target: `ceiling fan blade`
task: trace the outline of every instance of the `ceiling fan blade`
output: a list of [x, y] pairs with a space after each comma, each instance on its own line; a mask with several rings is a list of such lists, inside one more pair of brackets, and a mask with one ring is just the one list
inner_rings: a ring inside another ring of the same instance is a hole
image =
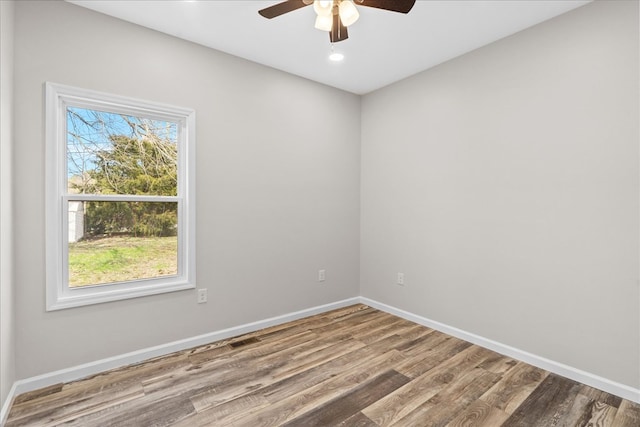
[[302, 0], [288, 0], [260, 10], [258, 13], [262, 16], [266, 18], [270, 19], [312, 4], [312, 1]]
[[359, 5], [391, 11], [403, 13], [407, 13], [411, 10], [414, 5], [416, 0], [355, 0], [355, 4]]
[[333, 43], [345, 40], [348, 38], [348, 33], [347, 28], [342, 23], [340, 18], [337, 13], [333, 15], [333, 22], [331, 31], [329, 32], [330, 38], [330, 42]]

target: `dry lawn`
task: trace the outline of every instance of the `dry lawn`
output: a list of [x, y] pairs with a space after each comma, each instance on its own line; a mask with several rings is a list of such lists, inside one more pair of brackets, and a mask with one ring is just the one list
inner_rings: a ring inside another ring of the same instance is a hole
[[78, 242], [69, 244], [69, 286], [74, 287], [119, 282], [124, 281], [173, 275], [177, 275], [177, 237], [137, 237], [125, 236], [123, 237], [108, 237]]

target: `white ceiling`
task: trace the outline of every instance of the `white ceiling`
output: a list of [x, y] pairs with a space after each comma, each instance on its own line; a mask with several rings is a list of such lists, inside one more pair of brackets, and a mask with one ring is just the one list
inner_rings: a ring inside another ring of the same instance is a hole
[[335, 44], [334, 50], [345, 54], [345, 60], [339, 64], [328, 61], [331, 46], [328, 34], [314, 29], [315, 14], [312, 7], [306, 7], [270, 20], [261, 17], [257, 11], [281, 1], [229, 0], [124, 1], [114, 0], [67, 0], [75, 4], [259, 63], [357, 94], [367, 93], [588, 3], [592, 0], [418, 0], [408, 15], [359, 6], [360, 20], [349, 28], [349, 39]]

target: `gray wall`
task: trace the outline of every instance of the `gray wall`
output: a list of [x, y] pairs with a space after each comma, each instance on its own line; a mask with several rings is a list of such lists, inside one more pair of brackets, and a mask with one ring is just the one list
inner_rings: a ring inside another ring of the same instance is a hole
[[1, 95], [0, 100], [0, 233], [1, 237], [0, 242], [0, 406], [3, 404], [15, 379], [14, 302], [13, 257], [12, 197], [13, 193], [12, 166], [13, 122], [13, 77], [14, 3], [7, 1], [0, 1], [0, 91]]
[[[24, 378], [47, 372], [359, 295], [359, 212], [360, 98], [352, 95], [56, 0], [16, 4], [15, 95], [15, 210], [16, 254], [15, 258], [17, 340], [17, 378]], [[51, 312], [45, 312], [43, 83], [54, 82], [193, 108], [197, 111], [197, 287], [208, 287], [209, 303], [197, 305], [194, 290]], [[327, 280], [322, 284], [316, 283], [317, 269], [326, 268]], [[334, 114], [337, 105], [345, 114]], [[321, 128], [317, 122], [332, 124]]]
[[[639, 190], [638, 3], [625, 1], [595, 2], [364, 97], [362, 102], [361, 251], [361, 293], [365, 296], [636, 388], [640, 385], [640, 300], [638, 280]], [[397, 271], [405, 273], [405, 287], [395, 285]]]

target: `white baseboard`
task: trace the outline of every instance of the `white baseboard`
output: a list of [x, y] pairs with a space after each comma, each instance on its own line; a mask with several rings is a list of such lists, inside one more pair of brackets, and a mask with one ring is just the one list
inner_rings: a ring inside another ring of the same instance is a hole
[[310, 308], [283, 315], [185, 339], [116, 356], [52, 372], [14, 382], [0, 413], [0, 426], [4, 425], [12, 401], [18, 395], [52, 385], [76, 380], [113, 369], [141, 362], [146, 360], [240, 335], [336, 309], [359, 303], [360, 297], [356, 297]]
[[17, 381], [13, 385], [0, 411], [0, 426], [4, 425], [12, 400], [20, 394], [56, 384], [72, 381], [113, 369], [141, 362], [146, 360], [255, 331], [354, 304], [361, 303], [483, 347], [601, 390], [640, 404], [640, 390], [598, 376], [474, 334], [364, 297], [355, 297], [303, 310], [182, 340], [92, 362]]
[[494, 351], [548, 371], [637, 403], [640, 403], [640, 390], [593, 374], [519, 349], [500, 343], [466, 331], [387, 305], [364, 297], [360, 297], [360, 302], [369, 306], [455, 337]]

